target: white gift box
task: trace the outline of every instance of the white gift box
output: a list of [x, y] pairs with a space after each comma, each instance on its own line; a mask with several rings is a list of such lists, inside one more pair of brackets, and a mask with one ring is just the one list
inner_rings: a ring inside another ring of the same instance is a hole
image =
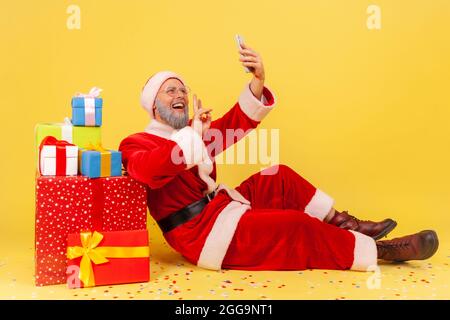
[[[52, 145], [44, 145], [41, 150], [40, 155], [40, 167], [41, 175], [48, 176], [55, 176], [57, 167], [57, 157], [56, 146]], [[78, 169], [78, 146], [65, 146], [66, 159], [65, 160], [66, 166], [65, 175], [70, 176], [77, 175]]]

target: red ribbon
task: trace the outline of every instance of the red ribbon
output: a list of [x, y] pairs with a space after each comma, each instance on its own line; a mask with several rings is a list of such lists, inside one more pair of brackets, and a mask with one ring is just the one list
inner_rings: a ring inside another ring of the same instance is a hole
[[75, 145], [63, 140], [57, 140], [55, 137], [51, 136], [46, 136], [42, 141], [39, 147], [39, 149], [40, 153], [41, 153], [43, 146], [48, 145], [50, 146], [55, 145], [56, 147], [56, 171], [55, 175], [60, 176], [65, 176], [66, 174], [66, 165], [67, 161], [66, 150], [66, 146], [75, 146]]
[[104, 210], [105, 199], [104, 192], [104, 184], [103, 186], [104, 179], [90, 179], [92, 184], [93, 208], [93, 213], [92, 230], [100, 231], [104, 230], [103, 226]]

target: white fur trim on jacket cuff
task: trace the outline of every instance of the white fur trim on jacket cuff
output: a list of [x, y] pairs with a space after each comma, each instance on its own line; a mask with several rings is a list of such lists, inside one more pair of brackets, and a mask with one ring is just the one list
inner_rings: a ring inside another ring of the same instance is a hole
[[241, 217], [250, 207], [249, 206], [236, 201], [231, 201], [218, 215], [211, 230], [210, 231], [204, 244], [198, 260], [197, 265], [206, 269], [219, 270], [221, 269], [222, 263]]
[[323, 221], [328, 214], [332, 208], [334, 203], [334, 199], [322, 191], [316, 188], [316, 192], [308, 204], [305, 209], [305, 213], [322, 221]]
[[375, 240], [361, 233], [355, 231], [349, 230], [355, 237], [354, 260], [350, 270], [364, 271], [368, 271], [373, 270], [377, 265], [377, 249], [376, 245]]
[[247, 84], [241, 94], [238, 101], [241, 109], [249, 118], [258, 122], [262, 120], [273, 108], [275, 104], [275, 98], [271, 91], [266, 87], [264, 87], [263, 94], [261, 101], [256, 98], [253, 94], [250, 89], [250, 85]]
[[170, 140], [176, 142], [183, 152], [184, 157], [187, 165], [191, 167], [200, 163], [203, 159], [204, 150], [206, 148], [202, 139], [198, 133], [190, 126], [187, 126], [175, 132], [171, 135]]

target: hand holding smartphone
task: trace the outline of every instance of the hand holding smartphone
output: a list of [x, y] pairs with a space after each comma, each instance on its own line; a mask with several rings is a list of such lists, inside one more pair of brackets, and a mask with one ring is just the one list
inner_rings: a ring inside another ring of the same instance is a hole
[[[244, 41], [243, 37], [239, 35], [236, 35], [236, 40], [238, 48], [239, 49], [243, 49], [242, 44]], [[244, 67], [246, 73], [252, 72], [251, 71], [248, 67]], [[243, 57], [243, 55], [239, 55], [242, 57]]]

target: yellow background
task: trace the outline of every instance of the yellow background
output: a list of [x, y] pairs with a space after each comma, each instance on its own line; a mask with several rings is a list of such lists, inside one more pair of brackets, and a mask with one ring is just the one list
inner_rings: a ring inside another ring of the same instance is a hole
[[[137, 0], [55, 1], [0, 1], [0, 31], [2, 46], [0, 53], [1, 92], [0, 96], [1, 142], [0, 217], [1, 251], [14, 248], [14, 242], [32, 247], [34, 232], [34, 125], [39, 122], [58, 122], [71, 115], [70, 100], [75, 92], [87, 92], [93, 85], [102, 88], [104, 101], [102, 137], [104, 147], [117, 148], [121, 139], [144, 128], [149, 120], [139, 103], [140, 90], [149, 75], [166, 68], [179, 73], [206, 105], [214, 109], [213, 116], [218, 117], [234, 104], [242, 88], [251, 78], [240, 66], [234, 38], [235, 33], [242, 34], [248, 44], [262, 55], [266, 70], [266, 83], [276, 95], [277, 107], [263, 122], [261, 128], [280, 128], [280, 162], [291, 166], [314, 184], [335, 198], [337, 209], [347, 209], [356, 216], [367, 219], [395, 218], [399, 223], [394, 236], [429, 228], [437, 230], [442, 240], [449, 239], [450, 189], [450, 91], [450, 2], [446, 0], [370, 1], [359, 0], [337, 1], [141, 1]], [[233, 187], [261, 167], [256, 165], [219, 165], [218, 180]], [[366, 8], [371, 4], [379, 4], [382, 14], [382, 30], [368, 30]], [[67, 8], [72, 3], [81, 7], [81, 30], [69, 30], [66, 26]]]

